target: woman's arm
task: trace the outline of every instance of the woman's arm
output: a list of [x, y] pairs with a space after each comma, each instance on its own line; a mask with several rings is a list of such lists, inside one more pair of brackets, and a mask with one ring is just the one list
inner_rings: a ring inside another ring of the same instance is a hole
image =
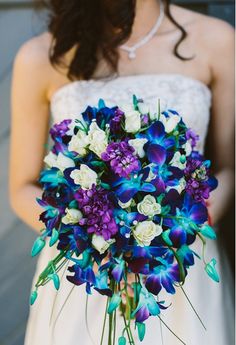
[[214, 19], [212, 27], [209, 27], [207, 36], [209, 51], [210, 52], [209, 59], [212, 72], [212, 114], [210, 123], [209, 140], [210, 149], [213, 159], [213, 165], [219, 184], [217, 189], [212, 192], [209, 202], [209, 212], [214, 225], [220, 220], [225, 213], [231, 202], [234, 194], [234, 101], [235, 97], [234, 86], [234, 31], [231, 26], [221, 21]]
[[42, 211], [35, 199], [41, 195], [41, 190], [37, 183], [40, 171], [42, 169], [43, 159], [45, 152], [45, 145], [47, 141], [49, 114], [47, 95], [47, 83], [50, 77], [49, 68], [47, 48], [44, 41], [40, 36], [29, 41], [22, 46], [15, 59], [13, 72], [11, 105], [12, 109], [10, 160], [10, 177], [9, 181], [10, 199], [12, 207], [16, 213], [20, 218], [38, 232], [43, 226], [39, 220], [39, 215]]

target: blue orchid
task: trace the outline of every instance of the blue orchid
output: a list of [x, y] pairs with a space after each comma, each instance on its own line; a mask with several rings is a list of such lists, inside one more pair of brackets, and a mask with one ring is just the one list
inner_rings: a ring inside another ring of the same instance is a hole
[[96, 120], [96, 122], [100, 128], [104, 128], [106, 124], [110, 122], [110, 121], [114, 116], [116, 109], [117, 111], [117, 106], [111, 108], [107, 107], [103, 99], [100, 99], [98, 103], [98, 107], [94, 107], [88, 106], [84, 112], [82, 113], [83, 119], [87, 124], [91, 124], [92, 120]]
[[155, 267], [153, 268], [152, 272], [148, 277], [146, 281], [146, 287], [149, 291], [155, 295], [157, 295], [161, 290], [163, 286], [167, 292], [172, 294], [176, 293], [175, 292], [174, 284], [180, 281], [180, 276], [179, 267], [178, 263], [174, 263], [174, 257], [172, 253], [168, 253], [165, 257], [166, 258], [158, 258], [158, 260], [159, 264]]
[[78, 285], [86, 284], [86, 292], [89, 294], [91, 294], [91, 286], [95, 284], [95, 276], [93, 271], [91, 267], [90, 266], [84, 269], [81, 268], [80, 265], [76, 264], [71, 267], [68, 268], [69, 272], [73, 272], [74, 274], [74, 276], [70, 276], [68, 275], [66, 276], [67, 280], [74, 284], [75, 285], [80, 286]]
[[109, 288], [108, 283], [108, 272], [106, 271], [101, 271], [96, 277], [96, 281], [94, 285], [94, 289], [98, 291], [100, 294], [105, 295], [109, 297], [112, 297], [112, 290]]
[[160, 314], [160, 308], [154, 296], [143, 286], [140, 291], [139, 296], [139, 301], [137, 307], [133, 312], [132, 314], [133, 318], [135, 315], [136, 319], [136, 322], [142, 322], [146, 320], [151, 315], [156, 316]]
[[168, 218], [164, 220], [164, 224], [170, 228], [169, 237], [174, 247], [179, 247], [184, 244], [190, 244], [194, 241], [196, 234], [197, 229], [198, 231], [198, 226], [203, 224], [207, 221], [208, 217], [208, 213], [205, 204], [201, 203], [202, 202], [196, 203], [187, 193], [184, 198], [183, 205], [181, 209], [177, 208], [175, 217]]
[[115, 193], [121, 202], [124, 203], [128, 202], [131, 199], [139, 192], [154, 192], [157, 188], [152, 184], [144, 181], [144, 177], [141, 171], [140, 173], [132, 175], [130, 179], [122, 178], [117, 179], [117, 180], [112, 183], [112, 187], [118, 187], [115, 191]]
[[175, 144], [175, 138], [172, 136], [167, 136], [165, 130], [163, 123], [159, 121], [155, 121], [148, 129], [145, 134], [145, 135], [140, 134], [139, 137], [143, 137], [148, 139], [148, 143], [146, 144], [147, 148], [147, 155], [149, 162], [152, 162], [161, 165], [166, 161], [167, 155], [167, 150]]

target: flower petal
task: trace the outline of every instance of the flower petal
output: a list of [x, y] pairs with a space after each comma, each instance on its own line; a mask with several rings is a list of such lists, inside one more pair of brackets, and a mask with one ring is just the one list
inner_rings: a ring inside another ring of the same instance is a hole
[[148, 160], [153, 163], [155, 163], [162, 166], [166, 159], [166, 152], [165, 148], [157, 144], [152, 144], [148, 146], [147, 154]]

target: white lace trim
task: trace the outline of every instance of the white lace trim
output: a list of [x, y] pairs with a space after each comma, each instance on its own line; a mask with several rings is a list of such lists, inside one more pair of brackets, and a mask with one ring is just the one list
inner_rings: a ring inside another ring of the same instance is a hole
[[197, 148], [203, 153], [207, 133], [210, 114], [211, 100], [211, 91], [205, 84], [197, 80], [183, 75], [173, 74], [151, 74], [149, 75], [119, 76], [114, 78], [84, 81], [75, 81], [60, 88], [53, 95], [51, 101], [51, 108], [52, 120], [54, 123], [59, 122], [66, 118], [78, 118], [88, 105], [96, 106], [100, 98], [104, 99], [108, 106], [131, 102], [133, 94], [144, 99], [148, 103], [155, 103], [159, 97], [169, 108], [177, 110], [182, 116], [187, 125], [193, 129], [200, 137]]

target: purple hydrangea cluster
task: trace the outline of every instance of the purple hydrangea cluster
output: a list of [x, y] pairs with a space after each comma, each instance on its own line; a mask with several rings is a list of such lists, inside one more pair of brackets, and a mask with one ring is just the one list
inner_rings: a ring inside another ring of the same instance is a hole
[[131, 173], [135, 171], [139, 170], [139, 161], [137, 157], [134, 153], [135, 149], [131, 146], [125, 141], [120, 141], [122, 142], [114, 142], [110, 143], [107, 147], [106, 152], [102, 153], [102, 157], [101, 158], [105, 161], [110, 161], [110, 165], [112, 170], [121, 177], [123, 177], [128, 178]]
[[187, 193], [191, 195], [196, 201], [200, 202], [204, 202], [204, 199], [208, 199], [209, 198], [209, 194], [211, 190], [211, 187], [208, 182], [209, 176], [209, 169], [204, 165], [202, 160], [194, 158], [190, 158], [187, 160], [187, 164], [185, 170], [184, 169], [186, 184], [186, 189]]
[[83, 218], [79, 222], [81, 226], [86, 225], [88, 233], [94, 233], [101, 236], [106, 240], [108, 240], [117, 233], [118, 229], [117, 225], [113, 216], [113, 210], [114, 208], [109, 198], [108, 192], [102, 188], [97, 188], [94, 184], [91, 189], [87, 190], [79, 189], [75, 194], [75, 198], [78, 202], [79, 208], [83, 214]]

